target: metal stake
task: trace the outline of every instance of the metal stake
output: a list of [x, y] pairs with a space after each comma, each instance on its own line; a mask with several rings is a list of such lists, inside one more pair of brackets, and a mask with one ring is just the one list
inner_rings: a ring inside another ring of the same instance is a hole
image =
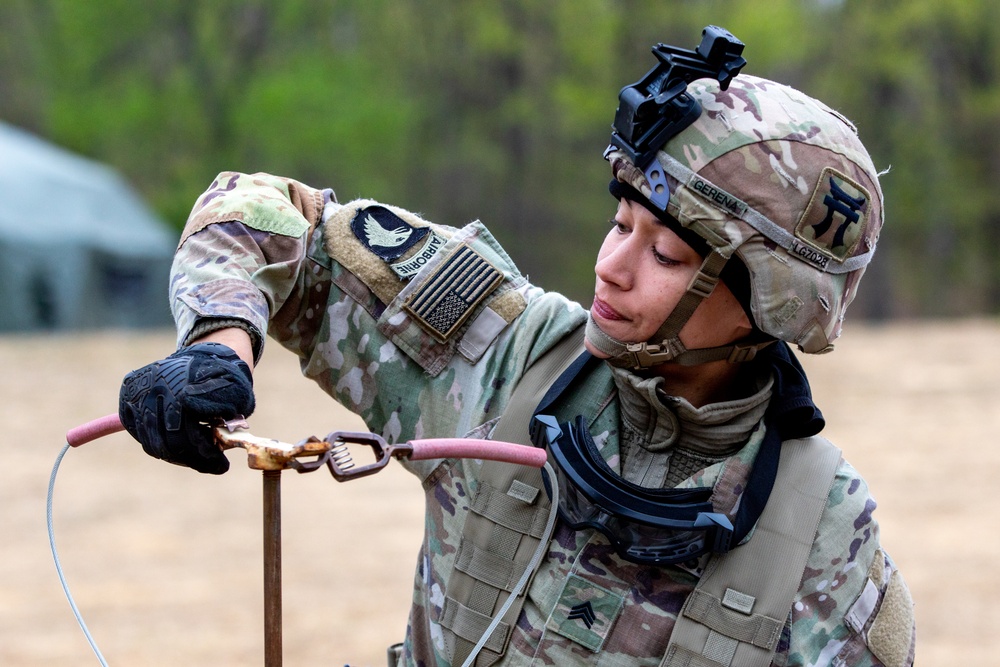
[[263, 530], [264, 580], [264, 637], [265, 667], [282, 667], [282, 624], [281, 537], [280, 470], [263, 470]]

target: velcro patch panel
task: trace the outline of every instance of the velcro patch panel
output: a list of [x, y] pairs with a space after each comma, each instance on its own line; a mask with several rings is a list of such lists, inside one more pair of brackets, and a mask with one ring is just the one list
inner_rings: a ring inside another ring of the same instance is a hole
[[825, 167], [821, 173], [809, 203], [799, 220], [794, 231], [796, 240], [791, 249], [794, 254], [804, 260], [824, 269], [830, 259], [841, 262], [852, 255], [862, 237], [872, 197], [863, 186], [844, 174], [830, 167]]
[[470, 247], [462, 245], [438, 267], [430, 278], [416, 290], [404, 307], [424, 329], [440, 342], [447, 341], [484, 299], [492, 293], [503, 281], [503, 273]]

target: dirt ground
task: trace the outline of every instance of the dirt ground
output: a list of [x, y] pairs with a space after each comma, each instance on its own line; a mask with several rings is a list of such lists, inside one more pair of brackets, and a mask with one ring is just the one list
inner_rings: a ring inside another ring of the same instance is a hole
[[[869, 327], [851, 323], [835, 354], [803, 360], [829, 424], [826, 433], [868, 480], [878, 501], [884, 543], [904, 572], [917, 603], [919, 665], [998, 664], [1000, 510], [994, 496], [1000, 463], [1000, 322], [966, 321]], [[263, 638], [260, 473], [246, 469], [241, 451], [229, 452], [234, 469], [222, 477], [204, 476], [151, 459], [121, 433], [67, 452], [59, 472], [54, 493], [55, 539], [69, 585], [89, 629], [111, 665], [242, 665], [263, 663]], [[0, 337], [0, 452], [3, 458], [0, 483], [0, 664], [7, 666], [96, 664], [61, 589], [45, 530], [46, 493], [51, 469], [70, 427], [116, 410], [119, 381], [125, 372], [172, 351], [171, 334], [159, 332], [45, 337]], [[285, 665], [383, 665], [384, 647], [403, 636], [415, 555], [421, 538], [423, 501], [417, 484], [396, 466], [373, 477], [339, 485], [326, 472], [282, 474]], [[335, 430], [359, 430], [363, 426], [299, 376], [294, 357], [273, 345], [268, 349], [256, 381], [259, 409], [251, 421], [253, 433], [290, 441]]]

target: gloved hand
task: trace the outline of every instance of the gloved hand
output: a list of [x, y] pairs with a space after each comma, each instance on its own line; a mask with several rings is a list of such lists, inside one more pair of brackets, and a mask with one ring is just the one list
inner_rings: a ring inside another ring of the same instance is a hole
[[250, 368], [230, 347], [217, 343], [200, 343], [179, 350], [165, 359], [152, 363], [125, 376], [120, 391], [119, 416], [125, 428], [143, 447], [147, 454], [169, 462], [190, 467], [202, 473], [221, 474], [229, 470], [229, 461], [215, 442], [209, 422], [248, 416], [253, 412], [255, 405]]

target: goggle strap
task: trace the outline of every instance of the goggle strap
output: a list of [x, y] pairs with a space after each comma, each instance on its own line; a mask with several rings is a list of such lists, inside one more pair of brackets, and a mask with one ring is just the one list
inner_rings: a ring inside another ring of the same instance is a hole
[[[713, 548], [720, 549], [740, 544], [760, 518], [774, 485], [782, 444], [782, 438], [776, 425], [770, 415], [765, 415], [765, 428], [764, 439], [747, 479], [746, 487], [733, 523], [732, 533], [725, 531], [725, 535], [717, 535]], [[567, 387], [571, 385], [579, 373], [585, 368], [601, 361], [585, 351], [560, 375], [534, 411], [532, 438], [536, 446], [550, 445], [552, 439], [560, 436], [560, 426], [555, 418], [542, 416], [541, 421], [538, 416], [555, 402]], [[766, 347], [770, 342], [754, 344], [755, 351]], [[585, 423], [580, 427], [586, 429]]]

